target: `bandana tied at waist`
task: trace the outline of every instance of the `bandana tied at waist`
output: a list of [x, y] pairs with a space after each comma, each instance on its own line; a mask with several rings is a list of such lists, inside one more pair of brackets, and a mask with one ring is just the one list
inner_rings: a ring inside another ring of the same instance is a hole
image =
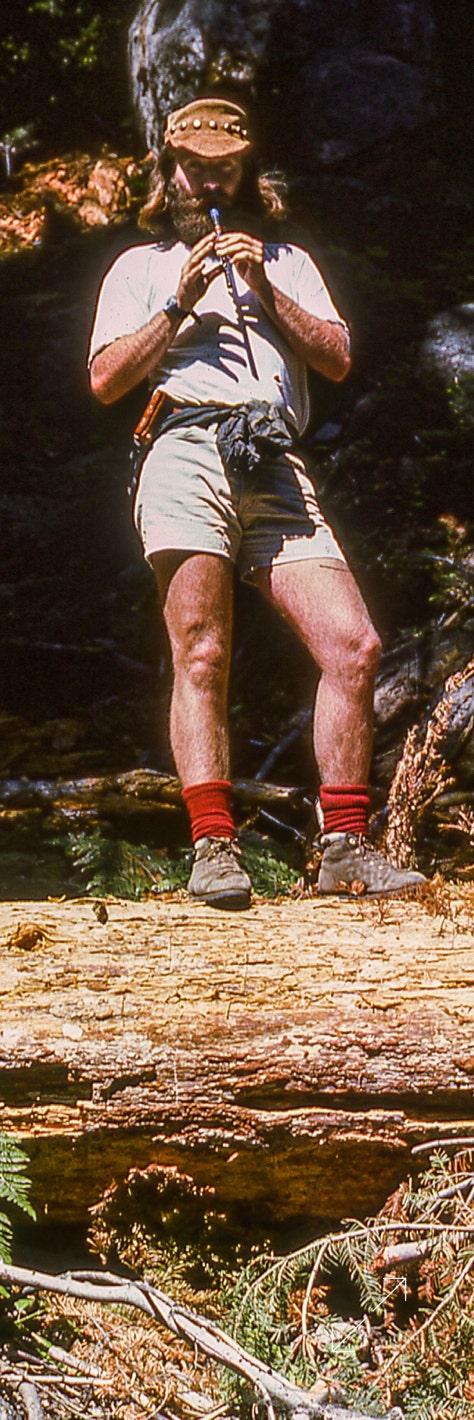
[[[217, 404], [208, 404], [201, 406], [186, 404], [173, 406], [166, 396], [165, 403], [157, 421], [155, 438], [175, 428], [217, 426], [216, 437], [217, 447], [226, 471], [231, 475], [251, 474], [264, 458], [275, 458], [293, 447], [296, 429], [286, 422], [278, 405], [265, 402], [252, 401], [247, 404], [232, 406]], [[154, 440], [150, 438], [145, 445], [136, 442], [132, 454], [132, 474], [128, 491], [134, 495], [137, 486], [141, 465]]]
[[239, 474], [252, 473], [264, 457], [273, 457], [292, 448], [293, 440], [290, 426], [285, 422], [278, 405], [253, 401], [245, 405], [227, 406], [210, 404], [205, 406], [183, 405], [164, 417], [159, 428], [160, 435], [175, 427], [195, 426], [208, 427], [212, 424], [217, 424], [216, 442], [222, 461], [230, 473]]
[[233, 410], [219, 425], [216, 436], [217, 446], [225, 467], [234, 474], [252, 473], [264, 457], [273, 457], [292, 448], [293, 441], [289, 426], [285, 422], [277, 406], [261, 402], [254, 402]]

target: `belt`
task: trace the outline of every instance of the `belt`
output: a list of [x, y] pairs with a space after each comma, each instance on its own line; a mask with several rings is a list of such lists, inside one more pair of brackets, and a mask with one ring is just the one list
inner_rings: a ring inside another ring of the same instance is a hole
[[172, 428], [191, 426], [206, 427], [217, 423], [217, 447], [226, 469], [231, 473], [244, 474], [254, 470], [264, 456], [270, 457], [293, 448], [296, 429], [284, 419], [278, 406], [264, 402], [251, 401], [247, 404], [234, 406], [218, 404], [194, 405], [190, 404], [178, 405], [163, 391], [156, 390], [149, 401], [134, 432], [131, 457], [132, 469], [129, 492], [135, 493], [142, 461], [155, 439]]

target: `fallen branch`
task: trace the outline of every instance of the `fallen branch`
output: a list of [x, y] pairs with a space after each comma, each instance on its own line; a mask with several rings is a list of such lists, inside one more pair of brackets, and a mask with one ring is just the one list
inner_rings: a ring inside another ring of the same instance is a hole
[[257, 781], [264, 781], [270, 773], [272, 773], [278, 761], [286, 752], [300, 737], [310, 724], [312, 718], [313, 710], [312, 706], [299, 711], [293, 716], [289, 727], [281, 739], [267, 754], [255, 777]]
[[[28, 779], [24, 778], [0, 780], [0, 810], [39, 809], [44, 812], [79, 817], [93, 811], [96, 818], [131, 817], [139, 813], [184, 812], [179, 779], [173, 776], [149, 769], [107, 775], [67, 780]], [[247, 811], [254, 810], [292, 811], [300, 814], [309, 807], [303, 788], [270, 784], [250, 779], [236, 779], [233, 785], [233, 797], [238, 807]]]
[[375, 1257], [373, 1264], [374, 1271], [378, 1273], [384, 1273], [394, 1268], [402, 1267], [421, 1260], [429, 1255], [435, 1245], [436, 1238], [417, 1241], [411, 1241], [386, 1247]]
[[35, 1385], [31, 1381], [25, 1380], [20, 1383], [18, 1390], [25, 1409], [28, 1420], [44, 1420], [44, 1411]]
[[[27, 1291], [49, 1291], [90, 1301], [135, 1307], [164, 1325], [173, 1333], [246, 1380], [264, 1401], [271, 1420], [275, 1410], [292, 1416], [294, 1420], [371, 1420], [370, 1416], [358, 1410], [320, 1404], [312, 1395], [248, 1353], [214, 1323], [175, 1302], [165, 1294], [147, 1283], [139, 1280], [127, 1281], [111, 1273], [87, 1272], [53, 1275], [0, 1262], [0, 1279]], [[390, 1410], [387, 1420], [404, 1420], [399, 1408]]]

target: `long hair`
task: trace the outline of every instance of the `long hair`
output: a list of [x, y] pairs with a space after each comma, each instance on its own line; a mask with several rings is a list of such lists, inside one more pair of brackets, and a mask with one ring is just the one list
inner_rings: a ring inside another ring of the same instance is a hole
[[[251, 154], [246, 160], [241, 187], [238, 194], [238, 208], [271, 221], [282, 221], [288, 216], [286, 179], [281, 172], [260, 173], [254, 158]], [[148, 197], [139, 214], [138, 223], [141, 228], [156, 234], [163, 234], [170, 229], [170, 219], [167, 208], [167, 195], [168, 185], [176, 164], [176, 152], [168, 145], [164, 145], [151, 173]]]

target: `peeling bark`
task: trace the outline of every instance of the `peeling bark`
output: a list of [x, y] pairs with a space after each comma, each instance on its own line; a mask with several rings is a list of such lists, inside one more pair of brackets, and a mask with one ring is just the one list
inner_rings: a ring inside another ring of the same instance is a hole
[[256, 904], [238, 918], [190, 903], [183, 894], [137, 904], [108, 900], [106, 923], [100, 924], [90, 901], [0, 904], [0, 1126], [21, 1140], [30, 1153], [34, 1201], [40, 1216], [69, 1221], [84, 1219], [106, 1189], [126, 1179], [130, 1170], [156, 1166], [185, 1175], [195, 1186], [211, 1188], [222, 1206], [250, 1206], [272, 1219], [331, 1217], [376, 1210], [410, 1166], [412, 1146], [461, 1132], [473, 1137], [472, 1106], [474, 995], [473, 936], [469, 893], [461, 904], [455, 893], [430, 915], [436, 903], [304, 901]]

